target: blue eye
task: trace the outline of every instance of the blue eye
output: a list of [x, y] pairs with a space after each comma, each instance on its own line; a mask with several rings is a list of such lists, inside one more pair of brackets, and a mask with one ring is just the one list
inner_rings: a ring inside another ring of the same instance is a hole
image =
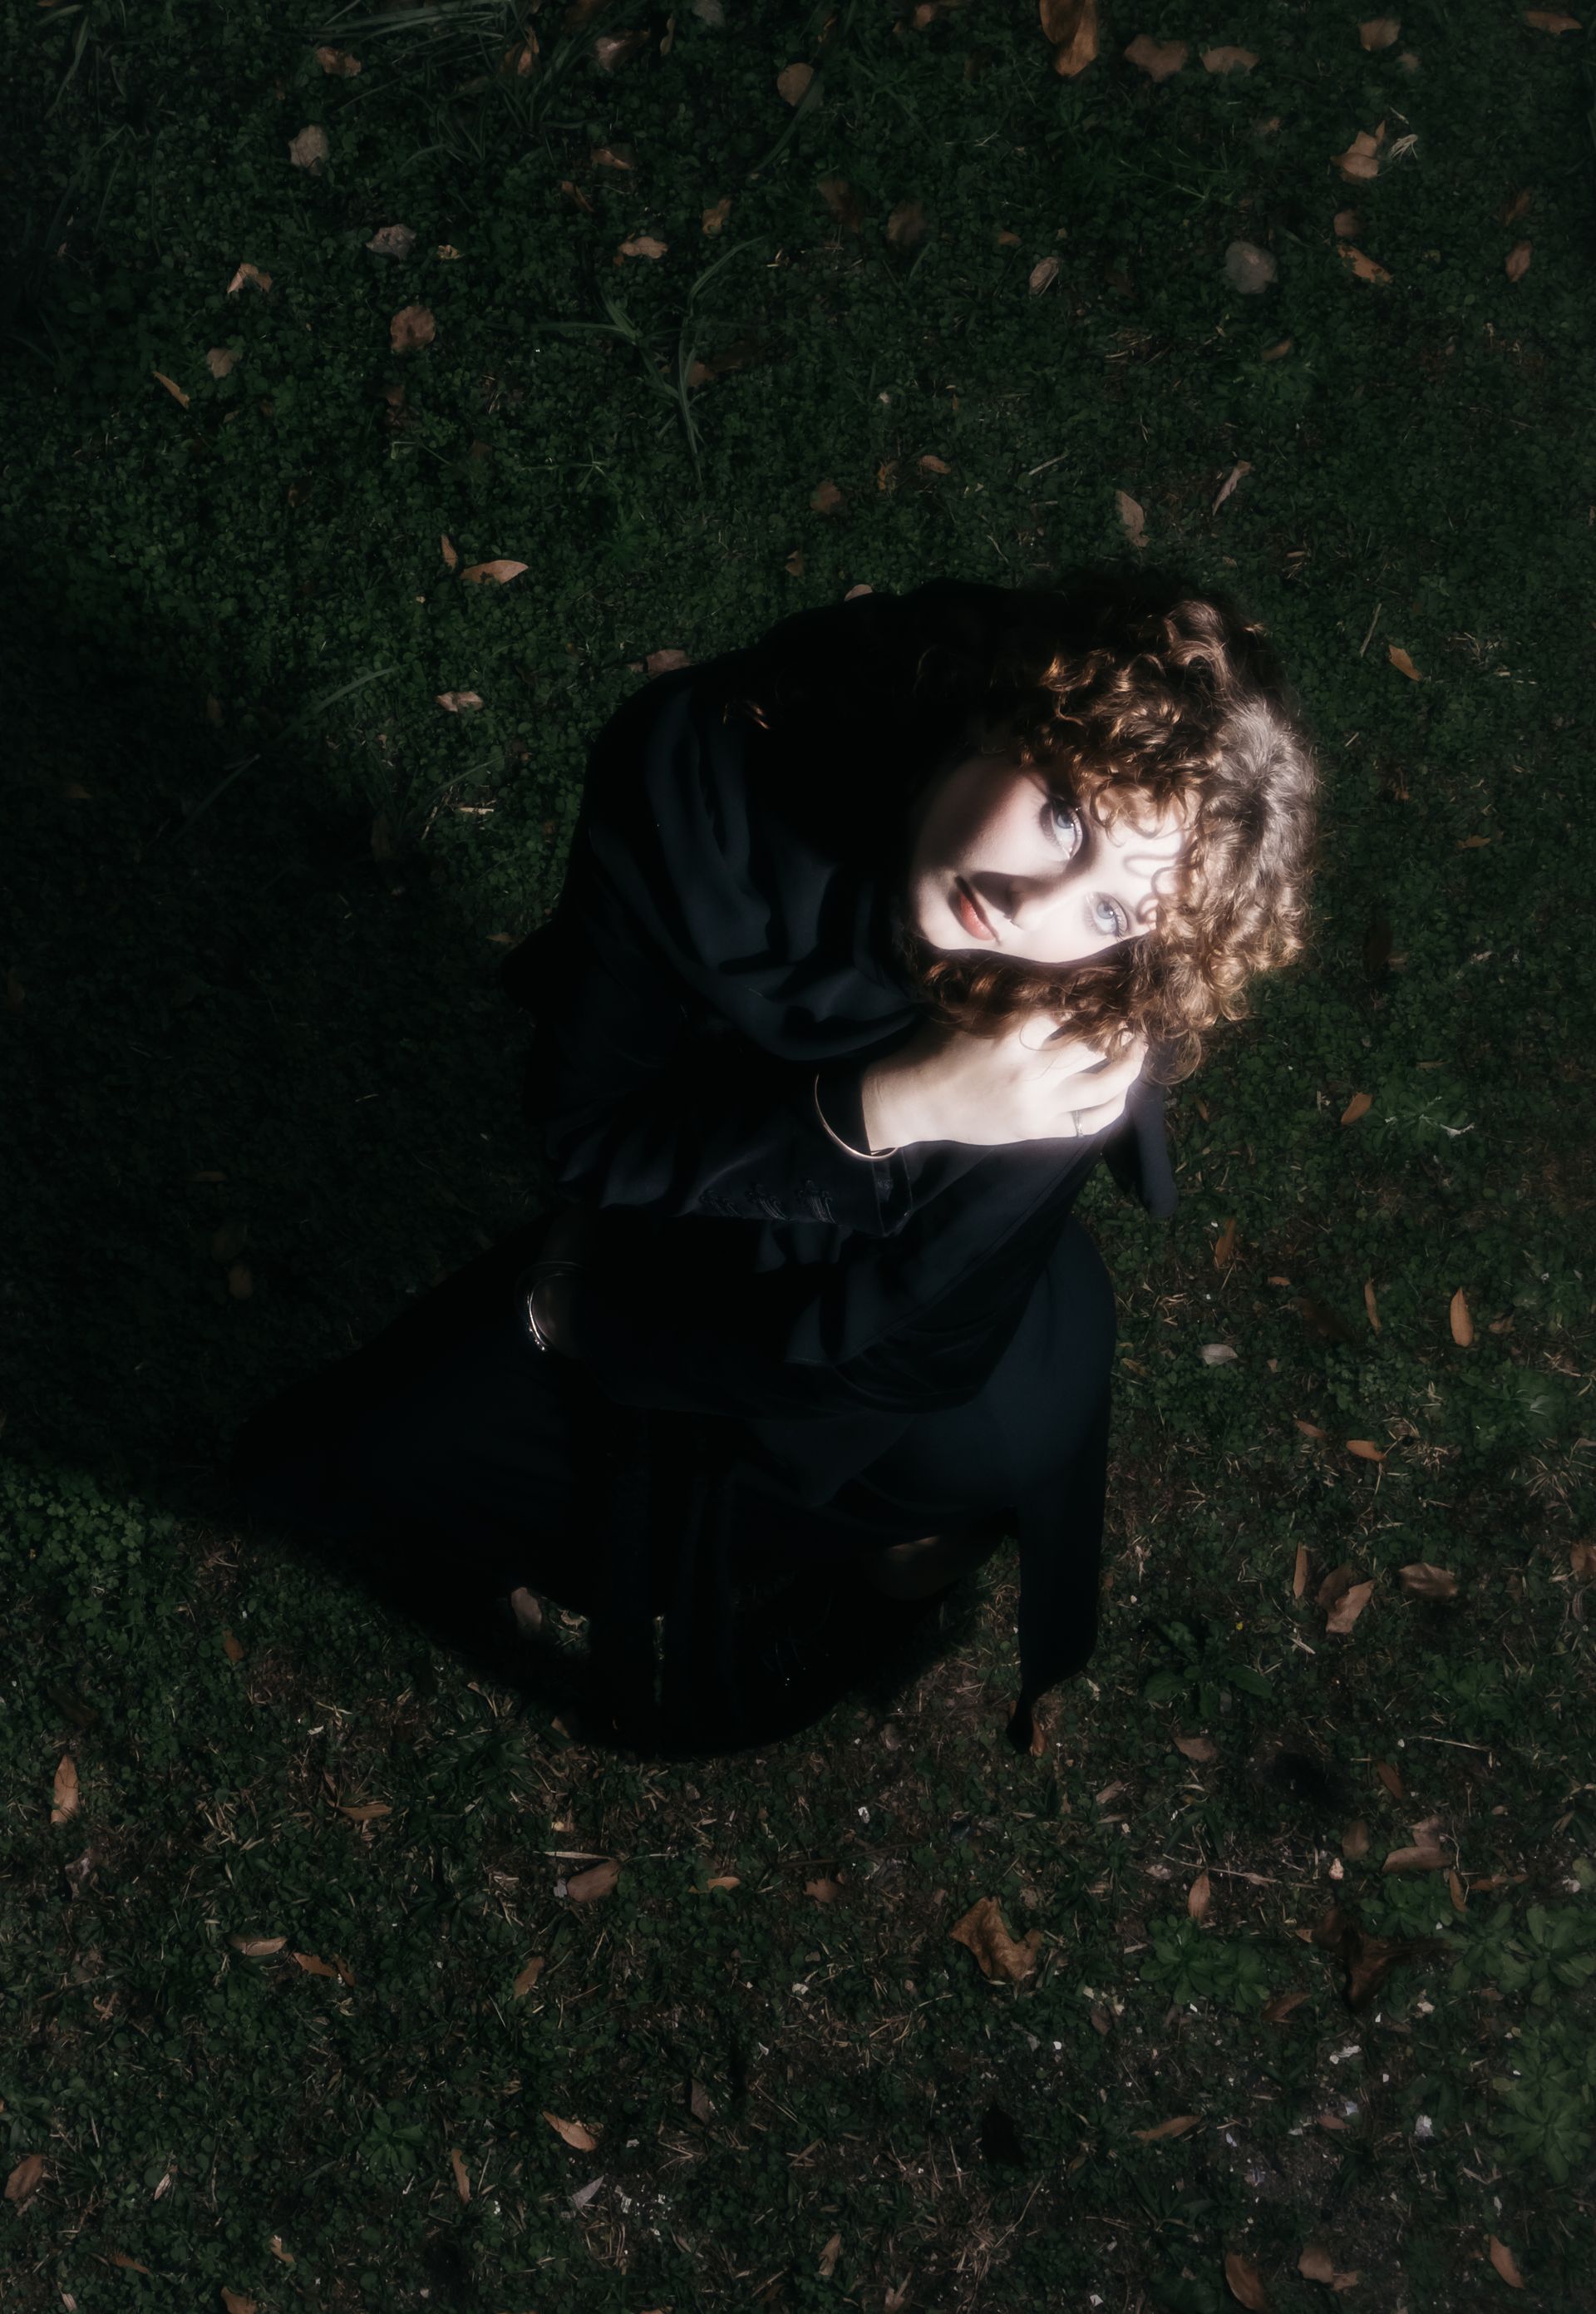
[[[1071, 848], [1069, 857], [1072, 860], [1078, 856], [1082, 847], [1082, 823], [1077, 807], [1049, 797], [1043, 808], [1043, 821], [1055, 840], [1058, 836], [1057, 823], [1061, 817], [1067, 817], [1075, 825], [1078, 840]], [[1114, 939], [1124, 938], [1129, 932], [1131, 927], [1115, 903], [1108, 900], [1102, 903], [1110, 911], [1112, 921], [1107, 926], [1098, 921], [1095, 928]]]

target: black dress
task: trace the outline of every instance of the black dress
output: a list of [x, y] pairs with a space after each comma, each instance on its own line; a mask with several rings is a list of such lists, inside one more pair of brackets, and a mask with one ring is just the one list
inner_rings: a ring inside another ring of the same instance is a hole
[[[595, 744], [559, 907], [503, 967], [505, 992], [534, 1016], [524, 1103], [557, 1195], [594, 1209], [595, 1239], [568, 1356], [541, 1353], [528, 1337], [521, 1286], [538, 1223], [451, 1278], [354, 1362], [286, 1452], [282, 1422], [246, 1434], [233, 1466], [259, 1505], [334, 1524], [382, 1510], [435, 1520], [485, 1591], [528, 1580], [537, 1538], [579, 1533], [589, 1545], [594, 1676], [620, 1719], [647, 1728], [657, 1611], [665, 1613], [661, 1729], [680, 1737], [733, 1727], [745, 1704], [733, 1609], [735, 1584], [762, 1556], [842, 1557], [1006, 1510], [1020, 1539], [1020, 1744], [1035, 1699], [1087, 1661], [1095, 1640], [1115, 1312], [1107, 1272], [1071, 1207], [1099, 1156], [1156, 1216], [1175, 1210], [1160, 1086], [1139, 1080], [1118, 1124], [1091, 1139], [983, 1146], [926, 1142], [869, 1161], [839, 1149], [816, 1117], [813, 1087], [841, 1138], [861, 1148], [863, 1067], [906, 1039], [923, 1016], [916, 992], [889, 960], [887, 904], [903, 863], [903, 814], [871, 768], [885, 746], [934, 751], [948, 734], [903, 720], [767, 732], [733, 711], [747, 653], [658, 676], [613, 716]], [[824, 664], [868, 666], [889, 710], [904, 669], [939, 631], [969, 639], [1006, 591], [939, 580], [902, 597], [866, 596], [795, 621]]]

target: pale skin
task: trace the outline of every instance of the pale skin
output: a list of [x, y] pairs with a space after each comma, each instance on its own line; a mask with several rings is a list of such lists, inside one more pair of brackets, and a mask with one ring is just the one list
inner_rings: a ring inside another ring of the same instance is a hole
[[[1125, 816], [1101, 822], [1056, 799], [1039, 767], [970, 753], [928, 783], [910, 808], [904, 895], [911, 923], [934, 948], [1067, 966], [1147, 936], [1186, 835], [1186, 817], [1171, 808], [1137, 826]], [[1032, 1015], [996, 1039], [928, 1025], [885, 1061], [870, 1064], [862, 1082], [864, 1127], [871, 1152], [939, 1138], [993, 1146], [1017, 1140], [1093, 1135], [1116, 1121], [1146, 1050], [1140, 1039], [1112, 1069], [1082, 1040], [1046, 1032]], [[891, 1546], [866, 1559], [862, 1571], [877, 1589], [900, 1599], [926, 1595], [982, 1562], [1002, 1540], [1000, 1526], [988, 1525]], [[538, 1288], [538, 1324], [558, 1350], [568, 1348], [570, 1276], [554, 1276]], [[543, 1252], [579, 1256], [586, 1215], [574, 1206], [556, 1214]]]

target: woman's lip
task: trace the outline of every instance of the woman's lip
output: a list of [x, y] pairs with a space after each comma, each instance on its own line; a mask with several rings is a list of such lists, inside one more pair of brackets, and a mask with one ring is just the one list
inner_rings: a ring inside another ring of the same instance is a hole
[[982, 912], [970, 889], [962, 878], [955, 878], [956, 889], [964, 901], [979, 936], [990, 940], [996, 940], [996, 932]]

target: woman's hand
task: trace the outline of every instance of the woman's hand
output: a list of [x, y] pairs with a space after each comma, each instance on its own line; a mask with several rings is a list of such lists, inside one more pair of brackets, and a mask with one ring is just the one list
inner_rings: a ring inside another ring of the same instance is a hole
[[1042, 1013], [1018, 1015], [989, 1039], [937, 1021], [926, 1021], [903, 1047], [870, 1067], [865, 1087], [866, 1121], [873, 1126], [871, 1146], [942, 1139], [987, 1147], [1045, 1138], [1086, 1138], [1107, 1129], [1119, 1120], [1147, 1051], [1146, 1038], [1137, 1038], [1118, 1062], [1110, 1065], [1091, 1045]]

